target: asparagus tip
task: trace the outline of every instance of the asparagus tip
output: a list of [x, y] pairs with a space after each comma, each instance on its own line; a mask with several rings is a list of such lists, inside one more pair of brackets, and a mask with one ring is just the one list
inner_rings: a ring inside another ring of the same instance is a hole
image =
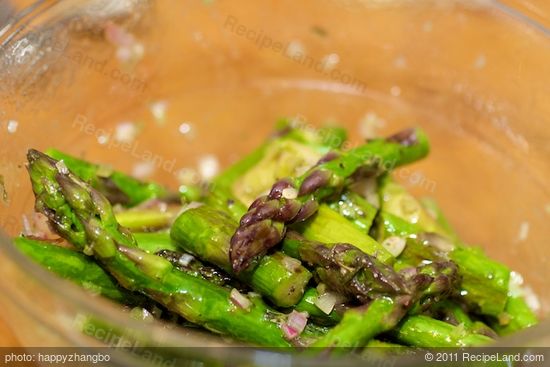
[[417, 129], [415, 128], [408, 128], [410, 129], [403, 130], [392, 135], [386, 138], [386, 141], [390, 142], [394, 142], [402, 145], [406, 147], [414, 145], [418, 142]]

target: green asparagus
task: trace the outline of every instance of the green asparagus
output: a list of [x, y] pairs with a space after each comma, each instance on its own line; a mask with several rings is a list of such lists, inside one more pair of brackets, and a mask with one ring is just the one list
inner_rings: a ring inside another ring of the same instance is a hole
[[14, 241], [17, 248], [23, 253], [28, 256], [34, 261], [63, 278], [69, 280], [93, 293], [98, 294], [115, 301], [129, 306], [145, 304], [145, 297], [120, 287], [114, 278], [105, 272], [101, 267], [88, 257], [76, 251], [45, 242], [22, 237], [18, 237]]
[[393, 270], [393, 268], [380, 262], [374, 257], [364, 253], [354, 246], [347, 244], [340, 244], [328, 245], [307, 240], [290, 231], [283, 242], [283, 251], [288, 254], [307, 263], [314, 268], [316, 274], [321, 282], [325, 284], [332, 290], [349, 298], [353, 298], [362, 303], [366, 303], [371, 299], [388, 294], [393, 295], [408, 294], [412, 292], [403, 278]]
[[508, 298], [504, 312], [498, 319], [491, 323], [491, 325], [499, 335], [507, 335], [532, 326], [538, 323], [536, 315], [526, 302], [522, 295], [513, 295]]
[[283, 179], [274, 184], [269, 194], [254, 200], [248, 211], [241, 219], [240, 225], [231, 239], [230, 256], [233, 270], [237, 273], [247, 268], [255, 257], [261, 256], [283, 238], [287, 224], [301, 222], [309, 218], [317, 211], [320, 201], [341, 191], [348, 182], [358, 176], [366, 176], [379, 174], [399, 165], [408, 163], [426, 156], [430, 148], [425, 134], [421, 130], [417, 129], [399, 133], [386, 139], [378, 139], [339, 155], [329, 154], [320, 160], [317, 165], [295, 179]]
[[330, 244], [340, 242], [352, 244], [365, 253], [374, 256], [379, 260], [385, 263], [393, 263], [394, 257], [381, 244], [365, 233], [341, 215], [328, 207], [327, 205], [321, 204], [314, 215], [308, 220], [302, 223], [293, 226], [293, 228], [300, 232], [306, 239]]
[[330, 208], [338, 213], [350, 221], [359, 229], [363, 232], [368, 234], [371, 227], [372, 226], [377, 213], [377, 209], [365, 199], [356, 193], [349, 191], [343, 193], [338, 199], [328, 204]]
[[[390, 235], [396, 235], [402, 237], [412, 236], [418, 239], [418, 234], [429, 232], [440, 235], [441, 239], [437, 236], [424, 237], [424, 241], [408, 240], [407, 245], [400, 257], [405, 261], [421, 261], [425, 259], [434, 260], [442, 256], [453, 260], [459, 267], [462, 278], [462, 288], [461, 295], [468, 303], [478, 308], [480, 313], [498, 317], [504, 310], [507, 298], [510, 270], [505, 266], [489, 258], [479, 249], [465, 246], [459, 243], [454, 243], [449, 239], [445, 240], [446, 231], [427, 213], [417, 200], [389, 178], [385, 178], [380, 188], [382, 206], [380, 214], [377, 219], [379, 227], [378, 232], [379, 240], [383, 240]], [[416, 262], [408, 265], [416, 266]]]
[[[474, 346], [488, 344], [495, 338], [533, 325], [538, 321], [524, 298], [525, 291], [514, 283], [519, 279], [505, 266], [489, 259], [481, 250], [464, 245], [433, 199], [418, 200], [390, 178], [392, 169], [417, 160], [428, 154], [429, 144], [421, 129], [406, 130], [387, 138], [368, 140], [365, 144], [344, 152], [345, 130], [336, 127], [316, 131], [296, 124], [300, 121], [285, 120], [265, 143], [210, 182], [178, 187], [179, 195], [155, 183], [145, 183], [102, 166], [93, 164], [51, 149], [48, 156], [32, 149], [28, 153], [28, 168], [39, 214], [25, 221], [24, 236], [14, 242], [24, 254], [56, 274], [143, 314], [139, 309], [163, 310], [163, 320], [200, 327], [256, 345], [282, 347], [316, 347], [322, 353], [343, 353], [353, 349], [387, 346], [427, 348]], [[34, 238], [56, 238], [52, 229], [74, 247], [64, 248]]]
[[[515, 279], [510, 273], [510, 279], [509, 292], [508, 297], [504, 311], [498, 318], [493, 318], [494, 322], [491, 323], [496, 331], [501, 335], [506, 335], [537, 324], [538, 320], [536, 315], [530, 307], [526, 303], [521, 285], [518, 285], [517, 289], [512, 289], [515, 284], [512, 284]], [[459, 243], [458, 235], [435, 200], [427, 198], [421, 200], [424, 207], [446, 232], [448, 237]], [[495, 331], [483, 323], [475, 321], [473, 327], [479, 329], [479, 333], [484, 333], [487, 335], [493, 335]]]
[[299, 258], [313, 266], [317, 277], [333, 291], [368, 305], [347, 311], [338, 325], [328, 333], [326, 337], [314, 344], [322, 347], [335, 346], [357, 347], [362, 346], [377, 334], [392, 329], [407, 312], [420, 312], [442, 298], [449, 296], [456, 287], [458, 279], [456, 266], [452, 263], [434, 263], [425, 265], [404, 274], [398, 274], [390, 267], [350, 245], [338, 244], [331, 246], [306, 240], [293, 233], [288, 233], [283, 245], [284, 251], [293, 256]]
[[115, 214], [118, 222], [124, 227], [134, 231], [145, 231], [167, 229], [176, 218], [180, 209], [180, 206], [173, 208], [164, 210], [158, 209], [133, 209], [120, 211]]
[[[203, 260], [213, 264], [232, 274], [233, 272], [229, 262], [229, 242], [237, 224], [225, 213], [205, 205], [200, 207], [188, 210], [182, 213], [174, 223], [171, 229], [171, 235], [174, 241], [180, 245], [183, 249], [197, 256]], [[250, 268], [246, 271], [239, 274], [238, 278], [249, 284], [257, 292], [265, 296], [278, 306], [289, 307], [297, 303], [303, 295], [304, 289], [311, 277], [310, 272], [301, 265], [299, 261], [277, 252], [261, 259], [256, 266]]]
[[424, 348], [429, 347], [433, 348], [438, 347], [460, 347], [485, 345], [490, 343], [494, 340], [486, 336], [473, 333], [462, 327], [458, 326], [454, 326], [446, 322], [435, 320], [425, 316], [420, 315], [407, 318], [391, 333], [396, 339], [399, 342], [407, 345]]
[[173, 200], [177, 198], [166, 189], [155, 183], [148, 183], [142, 182], [123, 173], [111, 169], [107, 167], [90, 163], [54, 149], [48, 149], [47, 154], [54, 159], [61, 162], [65, 166], [72, 172], [107, 197], [112, 204], [118, 203], [127, 206], [134, 206], [150, 199], [166, 199]]
[[231, 335], [238, 339], [256, 344], [286, 347], [292, 345], [285, 337], [281, 324], [285, 316], [270, 309], [257, 297], [251, 297], [247, 300], [234, 301], [230, 291], [212, 284], [205, 280], [188, 275], [174, 268], [170, 262], [160, 257], [146, 253], [137, 248], [135, 240], [129, 232], [122, 229], [117, 223], [108, 200], [103, 195], [69, 172], [58, 168], [56, 161], [37, 151], [31, 149], [28, 154], [29, 170], [32, 185], [36, 198], [36, 208], [50, 219], [58, 233], [71, 242], [89, 256], [94, 256], [101, 265], [126, 289], [139, 292], [162, 304], [172, 311], [179, 314], [188, 320], [215, 332]]

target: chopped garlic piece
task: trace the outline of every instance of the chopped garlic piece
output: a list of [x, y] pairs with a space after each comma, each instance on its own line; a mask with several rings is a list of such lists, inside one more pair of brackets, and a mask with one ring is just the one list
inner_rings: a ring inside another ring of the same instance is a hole
[[7, 124], [7, 129], [8, 133], [12, 134], [16, 132], [18, 127], [18, 122], [14, 120], [9, 120]]
[[203, 179], [203, 180], [207, 181], [213, 178], [218, 173], [219, 169], [219, 162], [216, 156], [212, 155], [206, 155], [201, 157], [199, 161], [199, 171], [200, 175]]
[[137, 126], [132, 122], [122, 122], [116, 126], [115, 133], [115, 139], [120, 142], [129, 143], [133, 141], [137, 135], [138, 131]]

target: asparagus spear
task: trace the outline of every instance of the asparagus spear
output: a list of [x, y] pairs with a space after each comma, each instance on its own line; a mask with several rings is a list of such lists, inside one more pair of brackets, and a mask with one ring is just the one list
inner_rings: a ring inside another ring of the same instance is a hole
[[438, 347], [456, 347], [477, 346], [491, 343], [494, 340], [486, 336], [473, 333], [462, 327], [452, 325], [443, 321], [437, 320], [421, 315], [404, 319], [402, 323], [391, 333], [396, 339], [399, 342], [407, 345], [424, 348], [429, 347], [433, 348]]
[[[425, 348], [432, 347], [431, 341], [436, 339], [436, 345], [448, 347], [452, 347], [456, 345], [456, 341], [470, 341], [474, 340], [475, 345], [479, 345], [475, 341], [479, 338], [471, 334], [478, 334], [492, 338], [483, 340], [481, 344], [488, 343], [494, 336], [476, 322], [471, 320], [463, 310], [459, 315], [454, 314], [455, 320], [459, 320], [456, 324], [450, 323], [455, 328], [451, 329], [440, 324], [443, 322], [429, 317], [417, 315], [405, 316], [402, 322], [395, 326], [393, 330], [393, 335], [400, 335], [407, 336], [408, 340], [416, 340], [413, 346]], [[319, 294], [316, 289], [312, 288], [307, 291], [302, 300], [295, 308], [296, 310], [308, 312], [310, 319], [317, 323], [332, 325], [336, 324], [342, 320], [346, 310], [340, 307], [336, 307], [327, 315], [320, 310], [316, 305]], [[357, 314], [358, 310], [355, 310], [353, 315], [348, 316], [350, 326], [358, 322], [357, 328], [362, 331], [362, 320], [361, 316]], [[442, 308], [454, 313], [458, 306], [454, 303], [446, 300], [440, 303]], [[371, 339], [365, 347], [372, 347], [385, 346], [386, 344], [375, 339]], [[451, 338], [444, 332], [434, 334], [433, 330], [440, 330], [442, 329], [451, 331]], [[387, 343], [387, 346], [403, 346], [399, 344]], [[374, 321], [367, 315], [362, 315], [370, 321]], [[378, 332], [378, 329], [370, 333], [375, 336]], [[378, 326], [380, 325], [368, 324], [371, 326]], [[408, 322], [409, 318], [413, 321]], [[330, 345], [329, 341], [326, 345]]]
[[355, 299], [361, 303], [366, 303], [370, 300], [385, 295], [401, 295], [413, 293], [406, 281], [389, 266], [382, 263], [374, 257], [364, 253], [354, 246], [347, 244], [337, 244], [330, 246], [321, 243], [306, 240], [295, 233], [289, 232], [283, 242], [283, 252], [302, 260], [314, 267], [316, 274], [321, 282], [325, 284], [332, 290], [349, 298]]
[[389, 298], [383, 297], [377, 299], [366, 305], [346, 311], [340, 323], [332, 329], [322, 338], [312, 345], [312, 347], [325, 348], [345, 347], [350, 348], [362, 347], [375, 336], [391, 329], [398, 323], [401, 318], [409, 298], [404, 297], [400, 299], [396, 300]]
[[[254, 258], [262, 255], [282, 239], [288, 224], [301, 222], [309, 218], [316, 212], [321, 201], [340, 192], [349, 181], [358, 176], [376, 175], [393, 166], [409, 163], [425, 156], [428, 152], [428, 142], [423, 132], [417, 129], [399, 133], [386, 139], [374, 140], [365, 145], [351, 150], [340, 155], [329, 154], [320, 160], [318, 164], [300, 177], [293, 179], [283, 179], [273, 185], [269, 194], [254, 201], [245, 215], [241, 219], [240, 226], [231, 239], [230, 257], [233, 270], [237, 273], [247, 268]], [[252, 234], [261, 233], [261, 236], [252, 236]]]
[[248, 205], [258, 197], [264, 193], [278, 178], [299, 175], [314, 165], [322, 156], [317, 147], [293, 140], [286, 137], [283, 137], [271, 140], [263, 155], [261, 160], [237, 177], [232, 185], [229, 187], [231, 192], [242, 202]]
[[233, 280], [226, 274], [217, 269], [203, 264], [197, 259], [188, 253], [182, 252], [178, 245], [171, 239], [169, 232], [153, 232], [151, 233], [134, 233], [133, 235], [137, 242], [137, 246], [142, 250], [150, 254], [155, 254], [164, 258], [171, 262], [173, 266], [179, 270], [191, 275], [205, 279], [214, 284], [222, 286], [230, 285], [243, 290], [242, 285]]
[[[354, 348], [363, 346], [375, 336], [393, 329], [419, 299], [429, 297], [441, 292], [445, 292], [449, 279], [455, 276], [441, 271], [437, 277], [432, 280], [429, 286], [424, 285], [416, 294], [408, 295], [399, 295], [392, 297], [385, 296], [378, 298], [363, 306], [346, 311], [341, 321], [322, 338], [311, 346], [317, 347], [350, 347]], [[439, 343], [444, 344], [448, 336], [444, 334], [434, 336], [429, 335], [430, 329], [424, 329], [419, 333], [426, 338], [432, 337], [438, 339]], [[422, 316], [412, 316], [405, 319], [405, 325], [398, 326], [398, 333], [402, 332], [406, 333], [410, 329], [414, 329], [408, 320], [415, 319]], [[465, 343], [477, 343], [480, 338], [484, 340], [481, 336], [473, 336], [469, 332], [467, 337], [459, 339]], [[438, 321], [427, 317], [426, 323], [430, 325]], [[397, 340], [404, 342], [405, 338]], [[444, 325], [452, 326], [443, 322]]]
[[368, 234], [369, 231], [377, 214], [377, 208], [376, 208], [366, 200], [356, 193], [349, 191], [342, 194], [338, 199], [328, 204], [329, 207], [350, 221], [361, 231]]
[[142, 295], [128, 291], [117, 284], [116, 280], [104, 271], [101, 267], [88, 257], [76, 251], [51, 244], [46, 242], [34, 240], [23, 237], [19, 237], [14, 240], [15, 246], [23, 253], [34, 261], [61, 277], [69, 280], [78, 285], [95, 293], [115, 301], [121, 303], [131, 306], [144, 304], [147, 300]]
[[[504, 312], [498, 318], [494, 318], [495, 321], [491, 323], [494, 329], [501, 335], [506, 335], [534, 325], [538, 322], [536, 315], [526, 303], [522, 293], [521, 288], [515, 290], [514, 278], [511, 272], [510, 277], [509, 293]], [[447, 236], [456, 242], [460, 241], [458, 235], [435, 200], [429, 198], [425, 198], [420, 201], [424, 207], [447, 233]], [[495, 333], [489, 326], [477, 321], [471, 326], [480, 333], [484, 333], [491, 336]]]
[[[307, 155], [296, 162], [287, 162], [284, 169], [272, 170], [273, 162], [285, 148], [278, 139], [271, 139], [268, 144], [262, 146], [239, 162], [232, 166], [215, 179], [212, 192], [206, 198], [206, 203], [227, 212], [238, 222], [248, 209], [231, 192], [237, 186], [240, 191], [254, 190], [260, 192], [269, 189], [270, 181], [264, 179], [263, 185], [250, 185], [238, 180], [242, 176], [246, 174], [250, 177], [274, 177], [282, 175], [289, 175], [298, 170], [302, 169], [299, 162], [303, 160], [311, 161], [311, 155], [316, 159], [320, 156], [309, 151], [306, 155], [304, 150], [294, 149], [292, 156]], [[358, 195], [352, 192], [346, 192], [338, 200], [331, 204], [330, 208], [337, 213], [332, 213], [327, 205], [321, 204], [317, 214], [303, 225], [304, 236], [312, 240], [321, 240], [325, 242], [337, 242], [336, 238], [317, 238], [317, 229], [322, 228], [324, 234], [330, 234], [335, 227], [345, 226], [346, 230], [335, 231], [347, 236], [341, 240], [352, 243], [369, 254], [377, 253], [379, 257], [385, 261], [391, 261], [392, 257], [387, 251], [366, 234], [376, 213], [376, 209]], [[343, 220], [346, 216], [358, 228], [353, 228]], [[311, 141], [305, 142], [318, 150], [327, 149], [313, 145]], [[266, 150], [272, 150], [278, 152], [277, 154], [266, 154]], [[296, 141], [306, 141], [297, 137]]]
[[116, 218], [120, 225], [133, 231], [138, 231], [159, 230], [168, 228], [175, 218], [176, 218], [181, 207], [178, 207], [165, 210], [155, 209], [133, 209], [121, 211], [115, 213]]
[[229, 214], [234, 221], [238, 222], [242, 216], [246, 213], [247, 209], [245, 205], [232, 194], [228, 188], [217, 187], [216, 189], [212, 191], [205, 197], [204, 202], [211, 207], [216, 208]]
[[154, 254], [162, 250], [177, 251], [182, 252], [178, 246], [170, 237], [169, 232], [146, 232], [144, 233], [133, 233], [133, 236], [136, 240], [137, 244], [141, 250], [151, 254]]
[[[76, 251], [58, 246], [49, 242], [35, 240], [23, 237], [17, 237], [14, 242], [19, 250], [44, 267], [63, 278], [67, 279], [84, 288], [129, 307], [145, 305], [151, 303], [141, 294], [130, 292], [118, 285], [115, 279], [90, 258]], [[203, 278], [214, 284], [222, 286], [231, 285], [241, 287], [236, 282], [216, 269], [202, 264], [189, 254], [179, 252], [177, 247], [171, 240], [168, 233], [136, 233], [137, 246], [142, 250], [151, 254], [156, 254], [167, 259], [178, 269], [190, 275]]]
[[340, 242], [352, 244], [365, 253], [374, 256], [379, 260], [385, 263], [392, 263], [394, 260], [393, 256], [378, 242], [362, 231], [341, 215], [328, 207], [326, 204], [321, 204], [314, 216], [308, 220], [292, 227], [302, 234], [306, 239], [330, 244]]
[[[313, 144], [317, 146], [321, 149], [338, 149], [347, 141], [347, 131], [343, 128], [335, 126], [327, 126], [316, 129], [311, 128], [307, 128], [307, 126], [300, 126], [300, 120], [290, 120], [285, 118], [278, 121], [276, 125], [276, 135], [290, 138], [296, 141], [308, 144]], [[325, 154], [328, 151], [324, 151]]]
[[[431, 260], [437, 259], [442, 255], [449, 258], [458, 265], [462, 279], [462, 288], [461, 295], [468, 304], [477, 306], [480, 313], [497, 317], [502, 313], [506, 304], [510, 271], [507, 267], [489, 258], [479, 249], [465, 246], [459, 242], [453, 243], [450, 239], [433, 244], [437, 236], [426, 242], [407, 241], [407, 245], [400, 257], [405, 261], [415, 258], [421, 258]], [[381, 211], [377, 220], [379, 228], [379, 241], [391, 234], [403, 237], [416, 236], [420, 233], [431, 232], [444, 236], [446, 232], [424, 209], [416, 199], [397, 184], [393, 182], [388, 178], [384, 178], [380, 187], [380, 193], [382, 205]], [[437, 252], [432, 251], [439, 247]], [[442, 249], [441, 242], [445, 245]]]
[[238, 284], [226, 274], [213, 267], [203, 265], [202, 263], [189, 254], [176, 251], [163, 249], [156, 252], [154, 254], [167, 260], [177, 269], [188, 274], [205, 279], [211, 283], [220, 286], [232, 285], [232, 288], [245, 289], [239, 284]]
[[287, 120], [280, 120], [277, 125], [275, 134], [258, 148], [233, 165], [215, 178], [211, 186], [213, 192], [220, 190], [226, 195], [233, 195], [235, 199], [248, 205], [262, 192], [269, 188], [277, 178], [295, 175], [299, 172], [307, 169], [315, 163], [332, 148], [337, 149], [346, 139], [346, 130], [339, 128], [322, 128], [318, 131], [308, 130], [293, 127], [291, 122]]
[[[271, 186], [272, 182], [278, 178], [296, 174], [312, 165], [324, 154], [328, 152], [329, 148], [321, 143], [328, 141], [345, 141], [345, 133], [343, 137], [338, 129], [334, 130], [328, 129], [326, 134], [309, 133], [303, 130], [293, 128], [288, 120], [283, 120], [278, 123], [276, 134], [255, 150], [217, 176], [210, 186], [210, 193], [204, 198], [207, 204], [228, 212], [237, 222], [246, 213], [247, 207], [256, 197], [259, 193], [263, 192]], [[320, 136], [326, 136], [328, 139], [319, 139]]]
[[455, 326], [459, 326], [468, 330], [476, 334], [484, 335], [494, 339], [498, 336], [496, 332], [484, 323], [478, 320], [473, 320], [464, 309], [461, 305], [450, 300], [445, 300], [435, 305], [432, 311], [439, 315], [443, 321]]
[[63, 161], [64, 165], [73, 173], [106, 196], [113, 205], [117, 203], [131, 207], [150, 199], [166, 199], [173, 200], [177, 198], [163, 187], [155, 183], [149, 183], [140, 181], [121, 172], [115, 171], [77, 158], [62, 152], [55, 149], [48, 149], [47, 154], [55, 160]]
[[510, 271], [506, 266], [488, 258], [481, 249], [468, 247], [456, 247], [448, 256], [459, 265], [463, 279], [461, 286], [462, 288], [461, 295], [467, 303], [477, 306], [480, 313], [488, 315], [500, 315], [504, 310], [507, 300], [508, 284]]
[[320, 347], [335, 347], [339, 346], [354, 347], [362, 346], [377, 334], [387, 331], [394, 327], [407, 312], [420, 312], [428, 306], [451, 294], [458, 280], [456, 267], [452, 262], [428, 264], [399, 275], [390, 267], [382, 263], [351, 245], [341, 244], [330, 246], [306, 240], [290, 231], [283, 244], [284, 251], [314, 266], [317, 277], [332, 290], [368, 305], [360, 308], [348, 310], [344, 315], [340, 323], [323, 338], [313, 345]]
[[48, 217], [59, 234], [71, 242], [86, 254], [94, 257], [126, 289], [142, 293], [187, 319], [212, 331], [233, 336], [238, 339], [261, 345], [286, 347], [291, 345], [282, 330], [281, 323], [285, 316], [267, 307], [259, 297], [251, 297], [246, 301], [241, 297], [236, 301], [233, 292], [175, 269], [170, 262], [162, 258], [145, 252], [136, 247], [135, 240], [130, 233], [121, 228], [116, 221], [109, 203], [105, 197], [62, 167], [56, 166], [56, 161], [37, 151], [31, 149], [28, 154], [29, 170], [32, 185], [36, 198], [36, 208]]
[[415, 223], [422, 228], [423, 232], [436, 233], [447, 238], [447, 232], [439, 224], [423, 207], [420, 202], [403, 187], [392, 180], [391, 176], [387, 175], [379, 179], [379, 191], [381, 206], [383, 211], [394, 215], [404, 220], [409, 223]]
[[[229, 262], [229, 242], [237, 224], [225, 213], [205, 205], [200, 207], [188, 210], [181, 214], [174, 223], [171, 229], [171, 237], [185, 250], [196, 255], [203, 260], [216, 265], [222, 269], [232, 274], [233, 272]], [[310, 272], [302, 266], [300, 262], [281, 253], [276, 252], [261, 259], [256, 266], [250, 268], [246, 271], [238, 274], [238, 278], [251, 286], [253, 290], [267, 297], [275, 304], [282, 307], [289, 307], [295, 305], [300, 299], [311, 276]]]
[[508, 298], [504, 312], [499, 319], [491, 323], [491, 325], [499, 335], [508, 335], [517, 331], [536, 325], [538, 322], [536, 315], [528, 305], [522, 295], [513, 295]]
[[442, 320], [455, 326], [462, 325], [468, 328], [473, 326], [474, 322], [460, 304], [447, 300], [445, 300], [435, 305], [434, 310], [436, 313], [440, 314]]

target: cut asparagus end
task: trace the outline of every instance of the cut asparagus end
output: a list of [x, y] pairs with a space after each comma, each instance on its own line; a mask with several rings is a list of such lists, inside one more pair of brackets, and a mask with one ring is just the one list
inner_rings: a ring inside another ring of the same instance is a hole
[[[232, 269], [229, 254], [229, 242], [237, 223], [227, 214], [205, 205], [198, 208], [191, 209], [181, 214], [172, 225], [171, 236], [183, 249], [210, 263], [214, 264], [231, 274], [235, 274]], [[296, 264], [295, 260], [285, 255], [276, 252], [264, 257], [251, 266], [245, 271], [238, 274], [238, 278], [249, 285], [257, 292], [265, 296], [275, 304], [282, 307], [292, 306], [300, 300], [306, 285], [311, 277], [311, 273], [300, 264]]]
[[306, 239], [326, 243], [348, 243], [352, 244], [365, 253], [372, 256], [385, 263], [391, 264], [394, 260], [393, 256], [378, 242], [362, 231], [355, 226], [338, 213], [334, 211], [324, 204], [319, 207], [316, 214], [307, 221], [294, 226]]

